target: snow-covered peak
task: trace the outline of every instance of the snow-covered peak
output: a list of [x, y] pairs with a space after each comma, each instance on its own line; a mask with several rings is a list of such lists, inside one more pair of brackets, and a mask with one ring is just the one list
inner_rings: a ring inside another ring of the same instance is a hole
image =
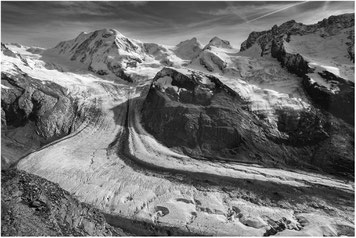
[[232, 59], [237, 55], [238, 50], [233, 48], [230, 43], [230, 42], [226, 40], [222, 40], [222, 39], [218, 37], [213, 37], [209, 42], [198, 55], [198, 56], [193, 59], [190, 63], [190, 67], [201, 70], [211, 72], [220, 73], [225, 74], [223, 73], [230, 70], [235, 71], [235, 70], [230, 68], [230, 66], [234, 67], [232, 63]]
[[199, 44], [201, 43], [196, 39], [198, 38], [194, 37], [191, 39], [189, 39], [181, 42], [177, 44], [177, 47], [180, 47]]
[[117, 30], [115, 29], [108, 29], [107, 28], [99, 30], [102, 34], [103, 37], [106, 38], [111, 36], [120, 37], [125, 37], [124, 35]]
[[[314, 68], [309, 65], [317, 65], [336, 76], [353, 81], [354, 73], [354, 14], [343, 14], [345, 15], [332, 16], [321, 21], [315, 24], [307, 25], [298, 23], [293, 20], [286, 22], [279, 26], [275, 25], [270, 30], [259, 32], [254, 32], [249, 35], [248, 39], [241, 44], [241, 51], [244, 55], [253, 57], [257, 53], [261, 56], [271, 56], [278, 59], [285, 66], [290, 70], [295, 71], [303, 68], [293, 64], [293, 62], [302, 61], [307, 62], [307, 68]], [[306, 69], [304, 73], [308, 73]], [[297, 60], [298, 58], [303, 60]]]
[[199, 53], [203, 48], [202, 44], [194, 37], [194, 38], [180, 42], [175, 48], [174, 51], [177, 56], [183, 59], [190, 60], [197, 56]]
[[352, 28], [353, 30], [354, 24], [354, 14], [342, 14], [344, 15], [331, 16], [315, 24], [307, 25], [291, 20], [284, 23], [279, 26], [275, 25], [269, 30], [258, 32], [253, 32], [249, 35], [248, 39], [241, 44], [241, 51], [244, 51], [256, 44], [260, 45], [262, 50], [270, 47], [264, 47], [269, 43], [277, 38], [285, 38], [288, 43], [290, 35], [301, 36], [312, 34], [317, 34], [323, 37], [333, 36], [335, 35], [342, 34], [345, 29]]
[[229, 41], [225, 40], [223, 40], [220, 38], [216, 36], [214, 37], [213, 37], [205, 47], [205, 49], [209, 49], [212, 46], [218, 47], [219, 48], [232, 49], [232, 47]]
[[[124, 37], [124, 35], [117, 30], [116, 29], [104, 28], [99, 30], [93, 31], [96, 32], [104, 38], [106, 38], [114, 36], [120, 37]], [[80, 38], [83, 37], [87, 36], [93, 33], [94, 32], [81, 32], [78, 37]]]
[[102, 30], [97, 30], [93, 32], [88, 33], [84, 32], [80, 33], [75, 39], [67, 41], [63, 41], [58, 44], [55, 48], [59, 54], [78, 54], [78, 51], [95, 51], [99, 48], [105, 48], [112, 47], [122, 51], [131, 52], [136, 52], [141, 51], [140, 46], [140, 41], [132, 40], [126, 37], [118, 31], [114, 29], [100, 29]]
[[107, 75], [121, 78], [127, 81], [131, 81], [139, 75], [146, 74], [147, 70], [151, 72], [163, 66], [169, 66], [180, 67], [188, 62], [198, 54], [202, 48], [201, 44], [195, 39], [184, 42], [178, 46], [169, 46], [153, 43], [144, 43], [140, 41], [128, 38], [115, 29], [102, 29], [92, 32], [82, 32], [74, 39], [60, 42], [57, 46], [52, 49], [46, 51], [45, 53], [57, 57], [59, 56], [68, 60], [75, 61], [83, 64], [91, 71], [101, 75]]
[[88, 66], [88, 69], [101, 75], [111, 74], [112, 73], [119, 77], [124, 77], [123, 68], [130, 66], [134, 66], [138, 63], [142, 62], [145, 57], [143, 47], [141, 42], [127, 38], [117, 30], [113, 29], [103, 29], [88, 33], [83, 32], [76, 37], [75, 39], [61, 42], [54, 48], [47, 51], [47, 53], [53, 53], [61, 55], [70, 60], [80, 62]]

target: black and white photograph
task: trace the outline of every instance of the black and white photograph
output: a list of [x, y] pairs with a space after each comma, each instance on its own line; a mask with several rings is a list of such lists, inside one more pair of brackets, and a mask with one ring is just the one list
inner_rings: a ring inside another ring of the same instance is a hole
[[137, 236], [183, 236], [254, 237], [271, 236], [292, 237], [355, 236], [355, 61], [354, 57], [355, 1], [1, 1], [1, 237], [42, 236], [66, 237]]

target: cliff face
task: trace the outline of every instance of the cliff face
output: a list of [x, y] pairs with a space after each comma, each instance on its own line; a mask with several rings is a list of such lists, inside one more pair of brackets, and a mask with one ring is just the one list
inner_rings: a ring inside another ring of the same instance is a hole
[[76, 125], [81, 120], [78, 116], [78, 106], [74, 100], [66, 95], [64, 88], [54, 83], [43, 84], [39, 81], [26, 75], [11, 76], [11, 75], [2, 74], [1, 80], [2, 84], [10, 88], [2, 90], [1, 100], [2, 112], [1, 118], [2, 122], [2, 169], [5, 169], [21, 157], [30, 152], [39, 148], [44, 145], [69, 134], [76, 129]]
[[121, 229], [112, 227], [106, 223], [104, 216], [96, 209], [88, 205], [81, 203], [57, 185], [37, 176], [29, 174], [23, 171], [11, 170], [1, 172], [1, 235], [4, 236], [119, 236], [127, 235]]
[[[1, 152], [2, 169], [6, 169], [24, 156], [48, 144], [64, 137], [76, 131], [88, 118], [95, 117], [99, 110], [93, 105], [87, 105], [80, 100], [78, 96], [71, 94], [70, 89], [53, 81], [49, 81], [34, 77], [26, 73], [19, 67], [15, 66], [11, 71], [1, 72], [1, 127], [2, 131]], [[22, 63], [27, 67], [31, 67], [29, 63], [19, 54], [12, 51], [4, 45], [2, 45], [2, 54], [9, 56]], [[55, 67], [49, 68], [50, 64], [44, 65], [51, 70], [59, 70]]]
[[[341, 132], [346, 134], [350, 141], [353, 131], [348, 127], [343, 127], [338, 120], [331, 126], [329, 119], [315, 109], [295, 110], [279, 110], [275, 112], [278, 122], [274, 124], [260, 118], [248, 110], [248, 102], [244, 101], [238, 94], [223, 84], [215, 77], [191, 71], [177, 70], [170, 68], [165, 68], [158, 73], [154, 79], [143, 107], [142, 118], [146, 130], [167, 146], [190, 156], [201, 159], [218, 159], [257, 163], [268, 166], [283, 166], [320, 169], [330, 173], [340, 173], [347, 174], [353, 171], [353, 153], [340, 155], [338, 162], [332, 159], [323, 160], [324, 155], [314, 152], [322, 150], [325, 144], [338, 151], [338, 147], [341, 141], [337, 140]], [[341, 161], [343, 165], [340, 167], [334, 166]], [[342, 128], [338, 131], [335, 127]]]
[[[289, 71], [303, 78], [303, 87], [315, 103], [322, 108], [343, 119], [350, 124], [354, 124], [354, 83], [348, 80], [352, 80], [354, 70], [351, 63], [354, 62], [354, 14], [345, 14], [338, 16], [332, 16], [313, 25], [306, 25], [292, 21], [288, 21], [280, 26], [274, 25], [271, 30], [260, 32], [254, 32], [249, 35], [248, 39], [241, 44], [241, 51], [246, 51], [255, 44], [261, 49], [261, 56], [269, 55], [275, 58]], [[330, 87], [337, 87], [337, 93], [330, 89]], [[334, 47], [338, 47], [335, 49], [330, 49]], [[342, 111], [338, 108], [344, 108]]]
[[311, 77], [305, 76], [303, 78], [303, 85], [306, 91], [317, 105], [349, 123], [349, 124], [354, 125], [354, 108], [355, 104], [354, 91], [354, 83], [343, 79], [327, 71], [317, 72], [321, 77], [328, 81], [336, 83], [340, 90], [337, 94], [332, 93], [328, 90], [325, 90], [325, 88], [321, 87], [310, 78]]
[[[155, 83], [152, 85], [146, 101], [143, 117], [149, 130], [170, 146], [182, 146], [189, 153], [196, 156], [201, 155], [209, 155], [205, 152], [212, 152], [218, 154], [222, 151], [229, 154], [229, 150], [236, 149], [242, 146], [241, 135], [242, 131], [239, 131], [238, 126], [242, 122], [243, 118], [239, 117], [238, 113], [241, 109], [236, 102], [240, 100], [237, 94], [213, 77], [209, 78], [204, 78], [207, 84], [203, 82], [201, 76], [194, 74], [188, 76], [172, 69], [166, 68], [157, 74]], [[237, 120], [232, 120], [233, 114]]]
[[[43, 137], [45, 139], [51, 140], [61, 135], [70, 133], [72, 124], [76, 113], [75, 109], [76, 105], [73, 99], [66, 96], [64, 89], [60, 86], [53, 83], [49, 83], [44, 85], [38, 80], [32, 78], [26, 75], [22, 75], [17, 77], [4, 74], [3, 73], [1, 78], [3, 85], [10, 85], [14, 90], [4, 90], [2, 94], [3, 128], [24, 126], [31, 121], [35, 122], [38, 135]], [[51, 121], [56, 121], [55, 124], [51, 124]]]
[[[96, 109], [92, 108], [83, 108], [81, 103], [70, 95], [68, 89], [53, 82], [40, 80], [32, 77], [25, 73], [20, 68], [15, 67], [14, 71], [1, 74], [2, 93], [1, 94], [1, 117], [2, 139], [2, 169], [6, 169], [13, 164], [19, 159], [27, 154], [36, 150], [45, 145], [61, 138], [77, 130], [87, 117], [96, 113]], [[26, 63], [19, 54], [15, 54], [4, 45], [2, 45], [2, 52], [7, 55], [21, 60]]]

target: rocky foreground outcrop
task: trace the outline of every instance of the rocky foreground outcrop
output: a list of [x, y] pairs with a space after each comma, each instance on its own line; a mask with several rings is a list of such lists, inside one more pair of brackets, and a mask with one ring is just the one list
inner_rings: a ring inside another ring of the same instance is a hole
[[1, 235], [4, 236], [120, 236], [127, 235], [121, 229], [113, 227], [106, 223], [104, 216], [96, 209], [79, 201], [57, 185], [35, 175], [32, 175], [22, 171], [12, 169], [1, 172]]
[[247, 104], [239, 95], [213, 76], [203, 74], [192, 71], [178, 70], [171, 68], [164, 68], [154, 78], [142, 110], [142, 117], [145, 128], [160, 141], [169, 147], [193, 157], [201, 159], [214, 159], [238, 161], [261, 164], [267, 166], [284, 166], [298, 168], [311, 168], [345, 176], [353, 176], [353, 129], [341, 121], [330, 116], [325, 115], [313, 108], [302, 110], [280, 110], [275, 112], [278, 119], [277, 125], [272, 124], [249, 111]]
[[[327, 111], [351, 124], [354, 124], [354, 82], [348, 81], [344, 78], [336, 74], [334, 69], [329, 71], [329, 68], [336, 68], [348, 61], [350, 65], [354, 62], [354, 14], [343, 14], [345, 15], [332, 16], [317, 23], [312, 25], [305, 25], [291, 20], [279, 26], [275, 25], [270, 30], [259, 32], [253, 32], [249, 35], [248, 39], [241, 44], [241, 52], [246, 51], [255, 45], [260, 48], [261, 56], [271, 56], [275, 58], [289, 71], [299, 76], [303, 77], [303, 86], [306, 91], [314, 102], [321, 108]], [[305, 42], [303, 48], [298, 44], [297, 40], [293, 41], [293, 37], [297, 37]], [[329, 54], [329, 48], [335, 45], [341, 49], [339, 52], [333, 51]], [[325, 42], [327, 45], [318, 52], [318, 49], [312, 49]], [[330, 85], [339, 89], [336, 93], [331, 90], [325, 85]], [[331, 63], [330, 67], [326, 61], [329, 57], [335, 63]], [[321, 70], [311, 64], [321, 65]], [[344, 66], [336, 70], [342, 72]], [[354, 70], [352, 66], [347, 66], [350, 70]], [[306, 50], [311, 51], [310, 56]], [[321, 79], [315, 82], [315, 78]]]

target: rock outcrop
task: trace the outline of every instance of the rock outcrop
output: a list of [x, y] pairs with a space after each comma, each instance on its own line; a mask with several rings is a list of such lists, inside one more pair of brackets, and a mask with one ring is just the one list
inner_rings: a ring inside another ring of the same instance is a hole
[[25, 74], [11, 75], [2, 73], [1, 78], [1, 83], [8, 89], [2, 89], [1, 101], [2, 153], [2, 169], [5, 169], [23, 156], [49, 143], [69, 134], [77, 129], [84, 119], [84, 114], [91, 113], [89, 109], [86, 113], [79, 108], [77, 101], [68, 95], [66, 89], [57, 84], [50, 82], [44, 83]]
[[[237, 93], [226, 86], [217, 78], [192, 71], [177, 70], [170, 68], [164, 68], [155, 76], [143, 107], [142, 118], [146, 130], [167, 146], [190, 156], [201, 159], [214, 159], [229, 160], [263, 164], [267, 166], [280, 166], [321, 169], [327, 172], [336, 174], [341, 173], [351, 175], [353, 168], [353, 151], [349, 154], [342, 154], [338, 162], [332, 159], [324, 161], [321, 155], [314, 152], [327, 143], [338, 151], [337, 146], [341, 143], [338, 139], [341, 133], [348, 136], [347, 142], [352, 146], [353, 129], [344, 126], [342, 130], [336, 131], [335, 127], [341, 128], [342, 123], [335, 119], [330, 125], [330, 119], [314, 109], [296, 110], [280, 110], [275, 113], [278, 119], [276, 127], [248, 110], [247, 103]], [[341, 161], [350, 168], [349, 169], [333, 166]]]
[[37, 176], [29, 174], [23, 171], [11, 169], [1, 173], [1, 235], [4, 236], [123, 236], [127, 235], [121, 229], [110, 226], [106, 221], [103, 215], [96, 209], [90, 206], [80, 202], [58, 186], [58, 185]]
[[322, 108], [328, 111], [334, 115], [344, 120], [350, 124], [354, 126], [354, 108], [355, 104], [354, 91], [354, 83], [350, 81], [345, 80], [327, 71], [318, 72], [318, 74], [327, 81], [331, 82], [336, 85], [340, 91], [337, 93], [333, 93], [321, 86], [314, 82], [310, 77], [306, 76], [303, 77], [303, 85], [306, 91], [315, 102]]
[[[228, 107], [227, 104], [239, 99], [236, 93], [224, 85], [216, 78], [203, 78], [196, 74], [189, 76], [169, 68], [166, 68], [158, 73], [147, 97], [143, 117], [150, 132], [157, 136], [160, 140], [165, 141], [168, 146], [184, 146], [189, 154], [197, 156], [202, 154], [207, 155], [204, 151], [213, 151], [217, 153], [239, 148], [243, 142], [241, 140], [241, 134], [237, 128], [230, 125], [239, 123], [230, 120], [229, 115], [235, 113], [235, 110], [241, 110], [241, 108]], [[201, 80], [207, 80], [203, 83]]]

